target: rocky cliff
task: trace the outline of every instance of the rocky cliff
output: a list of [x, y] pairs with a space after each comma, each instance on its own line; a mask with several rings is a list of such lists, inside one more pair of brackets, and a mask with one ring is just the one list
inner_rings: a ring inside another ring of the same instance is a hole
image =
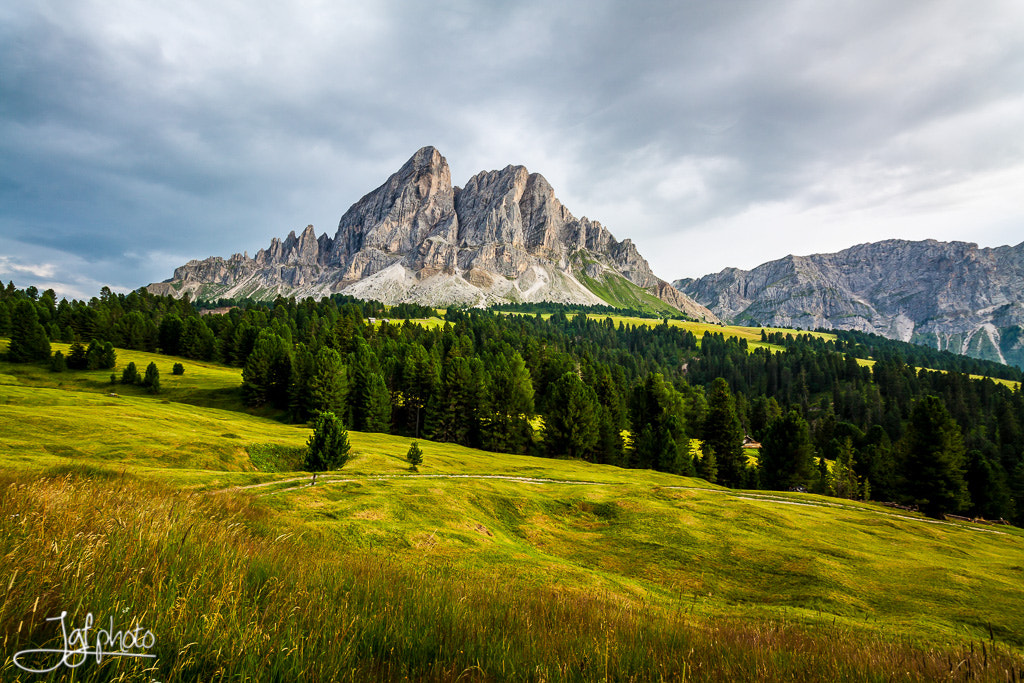
[[625, 306], [667, 311], [677, 309], [695, 318], [718, 321], [712, 313], [655, 276], [630, 240], [617, 241], [604, 226], [585, 217], [577, 219], [561, 204], [547, 179], [518, 165], [476, 174], [462, 188], [452, 187], [448, 163], [436, 149], [425, 146], [382, 185], [359, 200], [342, 216], [336, 235], [317, 238], [311, 225], [297, 237], [293, 231], [283, 242], [275, 238], [269, 248], [250, 258], [246, 254], [192, 261], [176, 269], [171, 280], [149, 285], [149, 291], [210, 299], [236, 297], [271, 298], [277, 295], [321, 296], [336, 292], [392, 303], [411, 301], [437, 306], [538, 301]]
[[679, 280], [672, 284], [726, 320], [751, 325], [860, 330], [977, 357], [1024, 366], [1024, 242], [1014, 247], [979, 248], [975, 243], [889, 240], [859, 245], [837, 253], [786, 257], [747, 271], [732, 268], [694, 280]]

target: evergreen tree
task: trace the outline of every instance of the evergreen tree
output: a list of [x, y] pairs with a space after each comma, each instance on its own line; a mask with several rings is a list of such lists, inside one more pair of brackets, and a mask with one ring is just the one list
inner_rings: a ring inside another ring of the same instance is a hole
[[1003, 471], [998, 462], [998, 455], [995, 459], [981, 450], [976, 449], [967, 453], [966, 480], [970, 497], [974, 504], [970, 509], [973, 515], [992, 520], [1007, 518], [1011, 515], [1011, 497]]
[[65, 357], [62, 352], [58, 350], [52, 355], [50, 367], [52, 372], [63, 372], [67, 369]]
[[389, 391], [380, 373], [372, 373], [369, 379], [368, 400], [365, 420], [364, 431], [370, 432], [389, 433], [391, 424], [391, 415], [392, 409]]
[[490, 364], [490, 377], [491, 381], [489, 386], [491, 414], [484, 428], [486, 435], [484, 443], [488, 449], [502, 452], [517, 453], [525, 453], [532, 440], [532, 429], [530, 422], [534, 412], [534, 391], [530, 374], [521, 355], [514, 351], [510, 357], [499, 355], [495, 356]]
[[901, 478], [903, 492], [908, 501], [919, 506], [926, 515], [936, 517], [946, 512], [958, 513], [970, 504], [969, 496], [964, 476], [964, 448], [960, 429], [938, 397], [929, 395], [914, 403], [905, 438]]
[[407, 453], [407, 460], [410, 464], [410, 469], [413, 471], [418, 471], [418, 466], [422, 464], [423, 460], [423, 453], [422, 451], [416, 442], [413, 441]]
[[67, 368], [77, 370], [87, 369], [86, 348], [78, 341], [72, 343], [69, 350], [69, 354], [67, 358]]
[[112, 342], [107, 341], [102, 343], [99, 354], [99, 368], [104, 369], [113, 369], [116, 365], [117, 354], [113, 345]]
[[783, 490], [801, 487], [809, 490], [815, 480], [814, 453], [809, 425], [796, 410], [791, 410], [771, 424], [760, 451], [759, 462], [759, 471], [761, 485], [768, 489]]
[[184, 321], [179, 341], [179, 355], [200, 360], [212, 360], [216, 350], [216, 339], [213, 333], [201, 317], [189, 317]]
[[184, 325], [180, 317], [174, 313], [170, 313], [161, 320], [158, 330], [158, 335], [159, 345], [162, 352], [167, 355], [179, 355], [179, 347]]
[[442, 440], [474, 447], [481, 445], [482, 414], [485, 400], [485, 373], [482, 362], [479, 358], [469, 359], [460, 356], [456, 356], [449, 359], [444, 372], [443, 402], [440, 428]]
[[314, 418], [313, 433], [307, 442], [307, 451], [305, 461], [305, 469], [313, 473], [311, 485], [315, 485], [317, 473], [341, 468], [345, 465], [349, 457], [350, 445], [348, 439], [348, 434], [340, 420], [332, 412], [320, 413]]
[[[310, 413], [321, 412], [331, 412], [337, 415], [345, 415], [345, 397], [347, 390], [347, 371], [338, 352], [328, 347], [322, 347], [315, 355], [312, 366], [312, 372], [308, 380], [308, 390], [309, 394], [308, 409]], [[390, 405], [387, 418], [390, 420]], [[375, 429], [367, 431], [381, 431]]]
[[649, 373], [644, 381], [634, 388], [630, 403], [630, 422], [637, 437], [634, 441], [631, 461], [635, 467], [644, 467], [681, 474], [692, 474], [692, 461], [689, 456], [689, 439], [684, 428], [684, 402], [682, 396], [666, 383], [661, 374]]
[[596, 395], [592, 388], [583, 384], [578, 375], [573, 372], [567, 372], [552, 386], [550, 408], [544, 419], [544, 443], [546, 452], [552, 456], [566, 455], [570, 458], [586, 458], [595, 446], [599, 435], [598, 422], [598, 403]]
[[86, 351], [86, 368], [90, 370], [102, 369], [104, 360], [102, 346], [97, 339], [93, 339], [90, 343]]
[[[292, 358], [289, 391], [289, 407], [291, 420], [298, 423], [309, 421], [314, 414], [311, 404], [309, 387], [313, 372], [314, 356], [305, 343], [299, 343], [293, 351]], [[346, 414], [344, 411], [333, 411], [344, 423]]]
[[252, 351], [245, 363], [242, 374], [243, 382], [242, 386], [247, 405], [260, 406], [268, 404], [278, 408], [286, 408], [288, 397], [288, 390], [291, 377], [291, 356], [289, 344], [278, 335], [268, 330], [260, 332]]
[[16, 363], [49, 360], [51, 351], [50, 342], [45, 330], [39, 320], [35, 304], [27, 300], [20, 300], [15, 306], [11, 324], [11, 332], [7, 355], [8, 361]]
[[713, 449], [705, 444], [702, 449], [702, 452], [696, 464], [696, 476], [702, 478], [710, 483], [716, 483], [717, 479], [717, 463], [715, 454]]
[[861, 490], [854, 468], [854, 452], [851, 438], [847, 436], [840, 446], [831, 472], [828, 476], [828, 494], [836, 497], [850, 499], [856, 499], [860, 496]]
[[140, 375], [134, 362], [129, 362], [122, 372], [121, 380], [121, 384], [131, 385], [140, 383]]
[[158, 368], [153, 361], [147, 367], [142, 383], [147, 389], [149, 393], [155, 394], [160, 392], [160, 381]]
[[722, 377], [713, 380], [708, 396], [708, 411], [703, 428], [703, 441], [713, 449], [717, 460], [719, 482], [725, 486], [736, 487], [744, 485], [745, 479], [746, 460], [743, 450], [743, 435], [740, 423], [736, 413], [734, 399], [727, 383]]
[[404, 401], [405, 426], [407, 433], [419, 438], [425, 425], [425, 411], [435, 401], [440, 385], [439, 373], [433, 356], [420, 344], [412, 343], [403, 368], [401, 383], [401, 391]]
[[175, 363], [172, 368], [172, 375], [184, 375], [184, 366], [180, 363]]

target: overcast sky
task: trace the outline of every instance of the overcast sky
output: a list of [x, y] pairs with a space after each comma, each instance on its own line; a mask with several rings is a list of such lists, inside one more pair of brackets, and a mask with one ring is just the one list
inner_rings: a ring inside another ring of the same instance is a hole
[[746, 268], [789, 254], [824, 252], [886, 238], [961, 240], [992, 247], [1024, 241], [1024, 4], [1018, 0], [623, 1], [379, 2], [29, 0], [0, 4], [0, 278], [80, 297], [95, 296], [104, 283], [121, 292], [170, 277], [174, 267], [194, 258], [256, 250], [308, 224], [333, 236], [343, 211], [395, 171], [420, 147], [434, 144], [446, 157], [458, 186], [477, 172], [519, 163], [546, 176], [569, 211], [603, 222], [618, 239], [631, 238], [663, 279], [702, 275], [731, 265]]

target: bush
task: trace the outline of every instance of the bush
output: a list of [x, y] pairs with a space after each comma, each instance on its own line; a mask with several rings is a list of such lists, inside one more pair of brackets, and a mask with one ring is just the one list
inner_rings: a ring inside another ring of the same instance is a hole
[[175, 363], [172, 368], [172, 375], [184, 375], [184, 366], [180, 363]]

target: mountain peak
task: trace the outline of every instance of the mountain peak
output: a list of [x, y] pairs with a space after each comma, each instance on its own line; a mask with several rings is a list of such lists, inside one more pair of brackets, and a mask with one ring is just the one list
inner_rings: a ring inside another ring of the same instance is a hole
[[[654, 276], [630, 240], [617, 241], [600, 222], [576, 218], [560, 203], [547, 179], [517, 164], [475, 174], [458, 192], [452, 185], [448, 163], [435, 147], [420, 148], [399, 170], [349, 208], [340, 219], [334, 238], [316, 237], [311, 225], [298, 237], [293, 230], [283, 242], [276, 238], [252, 260], [228, 266], [218, 257], [177, 269], [173, 281], [150, 286], [156, 291], [191, 292], [198, 297], [259, 296], [265, 298], [284, 293], [315, 296], [338, 292], [395, 303], [410, 300], [429, 305], [483, 305], [490, 302], [535, 301], [612, 305], [669, 312], [677, 308], [695, 317], [717, 321], [714, 315]], [[629, 293], [624, 300], [605, 300], [595, 291]]]

